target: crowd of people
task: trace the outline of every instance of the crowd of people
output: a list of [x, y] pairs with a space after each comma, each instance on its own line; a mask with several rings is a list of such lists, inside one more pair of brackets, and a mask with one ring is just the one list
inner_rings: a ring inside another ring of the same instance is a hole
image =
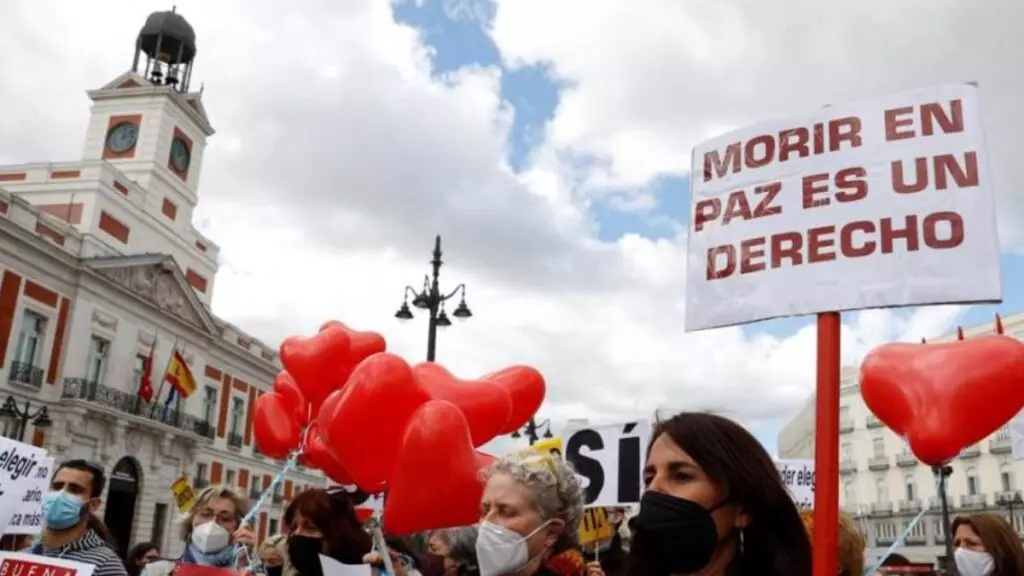
[[[705, 413], [685, 412], [656, 424], [648, 450], [643, 476], [645, 488], [637, 514], [627, 522], [622, 509], [608, 509], [607, 516], [614, 529], [612, 538], [598, 547], [580, 545], [578, 527], [584, 511], [582, 486], [571, 465], [559, 458], [542, 455], [500, 457], [486, 472], [478, 524], [403, 537], [384, 536], [386, 550], [375, 550], [374, 540], [357, 516], [347, 492], [339, 488], [306, 490], [290, 501], [283, 519], [284, 533], [269, 537], [258, 546], [252, 529], [241, 522], [249, 511], [250, 502], [232, 487], [213, 486], [203, 489], [182, 522], [178, 536], [186, 547], [179, 558], [164, 558], [156, 543], [136, 544], [123, 561], [107, 542], [106, 530], [95, 514], [105, 485], [103, 470], [80, 459], [61, 463], [43, 500], [44, 530], [26, 552], [96, 565], [96, 576], [171, 576], [181, 564], [244, 569], [268, 576], [322, 576], [320, 554], [346, 564], [370, 564], [378, 574], [390, 563], [396, 576], [811, 576], [811, 515], [799, 511], [782, 483], [773, 460], [751, 433], [727, 418]], [[1024, 576], [1024, 550], [1019, 537], [1002, 517], [987, 513], [955, 519], [951, 527], [959, 576]], [[838, 575], [859, 576], [865, 572], [865, 540], [850, 517], [840, 516]], [[892, 554], [885, 563], [892, 566], [907, 559]]]

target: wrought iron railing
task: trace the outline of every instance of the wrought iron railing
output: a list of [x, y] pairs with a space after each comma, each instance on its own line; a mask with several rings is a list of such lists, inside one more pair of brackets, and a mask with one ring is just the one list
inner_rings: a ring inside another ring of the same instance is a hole
[[198, 491], [210, 485], [210, 481], [205, 478], [196, 478], [193, 483], [194, 489]]
[[41, 387], [43, 382], [44, 373], [43, 369], [24, 362], [14, 361], [11, 364], [9, 374], [9, 382], [24, 384], [36, 387]]
[[240, 449], [243, 443], [243, 438], [241, 434], [232, 432], [228, 432], [226, 440], [228, 446], [233, 448]]
[[81, 401], [115, 410], [122, 413], [155, 421], [212, 440], [214, 436], [214, 428], [209, 422], [165, 405], [159, 402], [146, 401], [135, 394], [119, 390], [82, 378], [67, 378], [63, 380], [62, 398]]

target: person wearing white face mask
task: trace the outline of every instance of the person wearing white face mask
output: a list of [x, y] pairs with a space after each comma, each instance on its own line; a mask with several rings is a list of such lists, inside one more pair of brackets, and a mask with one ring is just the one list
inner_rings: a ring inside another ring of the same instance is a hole
[[221, 568], [245, 567], [245, 554], [237, 545], [252, 546], [256, 539], [251, 528], [241, 523], [242, 518], [249, 512], [249, 501], [229, 486], [210, 486], [200, 492], [193, 507], [182, 519], [181, 538], [187, 545], [180, 559], [155, 561], [147, 565], [140, 576], [171, 576], [177, 563], [194, 564]]
[[991, 514], [976, 514], [965, 517], [959, 517], [954, 520], [951, 527], [954, 549], [954, 559], [959, 576], [1011, 576], [1024, 575], [1024, 549], [1016, 532], [1001, 515]]
[[508, 456], [495, 461], [485, 474], [487, 480], [481, 501], [481, 517], [476, 544], [477, 562], [480, 576], [605, 576], [597, 563], [586, 564], [579, 549], [578, 528], [583, 513], [583, 492], [580, 482], [571, 466], [559, 458], [546, 455]]

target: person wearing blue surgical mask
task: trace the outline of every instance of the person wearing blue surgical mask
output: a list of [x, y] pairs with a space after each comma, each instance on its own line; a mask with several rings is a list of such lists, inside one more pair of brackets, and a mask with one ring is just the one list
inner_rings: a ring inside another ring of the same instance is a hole
[[101, 503], [101, 498], [105, 485], [105, 475], [102, 467], [84, 460], [71, 460], [61, 464], [53, 475], [48, 492], [42, 497], [41, 512], [43, 527], [39, 540], [26, 552], [52, 558], [58, 558], [95, 565], [95, 576], [128, 576], [120, 557], [106, 541], [107, 531], [101, 520], [94, 515]]

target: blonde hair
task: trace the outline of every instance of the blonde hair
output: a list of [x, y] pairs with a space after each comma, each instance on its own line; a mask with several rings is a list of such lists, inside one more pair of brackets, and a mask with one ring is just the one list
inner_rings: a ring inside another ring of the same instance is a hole
[[[854, 576], [863, 574], [865, 567], [865, 559], [866, 539], [857, 528], [856, 522], [847, 514], [840, 511], [839, 516], [838, 545], [838, 561], [843, 574], [848, 574]], [[801, 518], [807, 530], [808, 538], [813, 542], [813, 510], [805, 509], [800, 512]]]
[[565, 528], [554, 548], [556, 552], [579, 545], [578, 530], [582, 517], [584, 496], [582, 486], [572, 465], [564, 460], [546, 455], [530, 454], [508, 456], [497, 459], [484, 473], [485, 480], [497, 474], [506, 474], [526, 486], [533, 499], [532, 505], [544, 522], [557, 518], [565, 522]]
[[198, 494], [192, 507], [179, 518], [181, 540], [187, 543], [191, 537], [192, 527], [198, 510], [209, 501], [215, 499], [229, 499], [234, 503], [236, 510], [236, 522], [240, 522], [248, 514], [250, 507], [250, 500], [233, 487], [226, 485], [213, 485], [205, 488]]

